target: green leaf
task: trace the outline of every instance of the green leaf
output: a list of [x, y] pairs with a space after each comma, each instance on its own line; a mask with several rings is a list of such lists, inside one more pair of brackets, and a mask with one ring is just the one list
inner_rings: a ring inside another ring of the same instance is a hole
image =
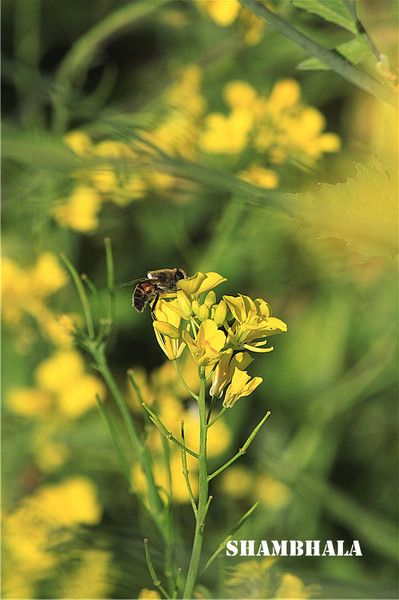
[[318, 15], [326, 20], [342, 27], [354, 33], [357, 33], [357, 27], [343, 0], [291, 0], [293, 5], [298, 8], [305, 10], [310, 13]]
[[[372, 55], [370, 48], [364, 38], [360, 36], [339, 45], [334, 49], [348, 60], [351, 64], [356, 65], [358, 64]], [[300, 70], [330, 70], [330, 67], [317, 58], [311, 58], [301, 62], [296, 66]]]
[[283, 194], [282, 203], [291, 216], [298, 218], [304, 225], [316, 231], [318, 237], [344, 240], [348, 246], [357, 251], [366, 258], [381, 256], [394, 256], [397, 252], [397, 234], [396, 230], [397, 210], [397, 177], [395, 173], [388, 174], [380, 165], [361, 164], [357, 166], [357, 175], [344, 183], [319, 185], [318, 190], [302, 194]]

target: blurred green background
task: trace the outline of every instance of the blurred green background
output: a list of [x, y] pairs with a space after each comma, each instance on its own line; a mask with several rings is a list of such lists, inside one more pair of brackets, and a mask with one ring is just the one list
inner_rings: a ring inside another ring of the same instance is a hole
[[[205, 556], [211, 555], [227, 531], [259, 496], [263, 502], [236, 537], [243, 539], [360, 539], [363, 558], [281, 558], [271, 567], [254, 558], [249, 572], [236, 558], [221, 557], [203, 577], [202, 597], [275, 597], [275, 580], [290, 572], [304, 582], [295, 595], [328, 598], [393, 598], [397, 592], [397, 384], [396, 371], [397, 297], [395, 249], [397, 123], [392, 106], [356, 88], [332, 71], [296, 68], [308, 55], [232, 0], [129, 2], [110, 0], [2, 0], [3, 215], [3, 598], [137, 598], [143, 588], [153, 588], [144, 560], [142, 539], [151, 538], [155, 563], [161, 562], [162, 546], [153, 527], [125, 486], [110, 439], [95, 405], [95, 394], [106, 392], [89, 363], [83, 363], [68, 336], [68, 316], [80, 313], [79, 303], [58, 257], [62, 252], [102, 290], [106, 283], [103, 237], [112, 239], [118, 284], [144, 275], [149, 269], [180, 266], [189, 272], [217, 271], [227, 278], [221, 292], [267, 298], [275, 315], [288, 323], [288, 333], [275, 339], [275, 352], [257, 358], [251, 370], [265, 380], [251, 397], [242, 399], [230, 414], [210, 461], [216, 467], [233, 454], [268, 408], [273, 413], [246, 456], [213, 486], [214, 499], [206, 531]], [[182, 411], [190, 412], [189, 400], [168, 388], [170, 375], [152, 330], [150, 314], [138, 315], [131, 307], [129, 287], [116, 289], [116, 316], [108, 355], [112, 370], [124, 390], [126, 370], [134, 367], [146, 397], [160, 403], [174, 393]], [[267, 6], [330, 49], [353, 39], [353, 31], [300, 6], [301, 2], [275, 1]], [[359, 16], [375, 43], [393, 64], [397, 41], [397, 2], [366, 0], [358, 3]], [[179, 525], [178, 562], [185, 570], [193, 526], [191, 509], [183, 493], [176, 510]], [[378, 79], [374, 57], [364, 50], [358, 68]]]

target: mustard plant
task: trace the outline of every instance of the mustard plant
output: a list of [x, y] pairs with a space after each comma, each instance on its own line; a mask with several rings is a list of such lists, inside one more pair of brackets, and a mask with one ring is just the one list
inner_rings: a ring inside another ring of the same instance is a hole
[[[121, 467], [131, 490], [148, 512], [159, 530], [165, 546], [164, 581], [159, 576], [152, 561], [148, 538], [144, 542], [146, 562], [154, 585], [165, 598], [192, 598], [199, 578], [207, 516], [211, 504], [210, 483], [233, 464], [245, 453], [271, 413], [267, 411], [240, 448], [225, 462], [212, 472], [208, 460], [208, 433], [217, 421], [241, 399], [251, 394], [262, 382], [262, 377], [249, 375], [247, 369], [253, 360], [252, 353], [269, 353], [273, 348], [269, 343], [269, 337], [287, 330], [286, 323], [271, 314], [266, 300], [240, 294], [236, 296], [224, 295], [218, 301], [214, 289], [227, 280], [216, 272], [198, 273], [177, 283], [177, 291], [161, 295], [153, 311], [153, 328], [159, 346], [175, 367], [180, 381], [198, 406], [198, 452], [186, 444], [184, 423], [182, 419], [180, 439], [169, 431], [155, 410], [145, 402], [133, 373], [129, 370], [129, 379], [142, 407], [146, 423], [155, 426], [161, 435], [166, 471], [169, 475], [166, 495], [155, 482], [152, 455], [107, 364], [106, 353], [107, 341], [112, 327], [113, 307], [114, 271], [110, 241], [105, 241], [108, 283], [104, 315], [95, 321], [86, 286], [96, 295], [96, 290], [87, 278], [81, 279], [68, 259], [63, 258], [77, 288], [85, 319], [85, 328], [75, 329], [75, 340], [93, 359], [95, 368], [102, 376], [120, 413], [134, 453], [134, 458], [139, 463], [146, 481], [147, 494], [137, 491], [132, 480], [128, 457], [125, 456], [118, 429], [99, 397], [98, 406], [114, 443]], [[174, 538], [173, 494], [169, 444], [177, 445], [181, 455], [181, 465], [194, 516], [194, 528], [190, 560], [185, 574], [178, 568], [174, 551]], [[198, 395], [184, 379], [178, 363], [184, 353], [190, 356], [196, 366], [198, 380]], [[257, 507], [257, 501], [231, 529], [204, 565], [203, 571], [209, 567], [235, 533], [246, 521]], [[198, 463], [198, 495], [193, 493], [192, 476], [188, 468], [188, 455]]]

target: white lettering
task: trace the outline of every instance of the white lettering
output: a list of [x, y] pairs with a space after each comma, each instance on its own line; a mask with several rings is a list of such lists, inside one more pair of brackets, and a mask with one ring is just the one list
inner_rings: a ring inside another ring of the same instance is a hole
[[305, 543], [305, 556], [320, 556], [320, 541], [318, 540], [306, 540]]
[[236, 556], [238, 553], [238, 549], [236, 540], [231, 540], [227, 542], [226, 549], [226, 556]]
[[335, 556], [335, 551], [333, 543], [331, 540], [327, 540], [323, 551], [322, 554], [322, 556]]
[[301, 556], [304, 554], [303, 547], [303, 542], [299, 540], [290, 540], [290, 556]]
[[241, 540], [240, 543], [240, 556], [255, 556], [255, 540]]

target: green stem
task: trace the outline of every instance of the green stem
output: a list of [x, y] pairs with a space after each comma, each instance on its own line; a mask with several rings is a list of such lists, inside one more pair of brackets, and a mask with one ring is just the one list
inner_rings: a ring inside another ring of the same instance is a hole
[[61, 254], [60, 257], [64, 263], [68, 270], [71, 276], [75, 286], [81, 302], [83, 308], [87, 330], [89, 339], [94, 340], [95, 336], [95, 332], [90, 304], [83, 284], [76, 270], [72, 264], [67, 257], [63, 254]]
[[146, 478], [148, 489], [149, 501], [154, 513], [157, 517], [159, 526], [159, 516], [163, 507], [155, 481], [152, 469], [151, 458], [147, 449], [141, 443], [132, 418], [121, 392], [114, 379], [105, 359], [103, 348], [101, 347], [91, 352], [98, 370], [102, 376], [118, 406], [131, 443], [136, 456], [142, 468]]
[[153, 583], [160, 591], [165, 597], [165, 598], [169, 598], [169, 596], [165, 589], [162, 585], [160, 580], [156, 572], [150, 555], [149, 548], [149, 540], [145, 537], [144, 542], [145, 555], [148, 569]]
[[164, 437], [169, 440], [172, 441], [181, 448], [185, 448], [183, 449], [194, 457], [198, 459], [199, 457], [197, 453], [189, 448], [185, 446], [183, 446], [181, 442], [176, 438], [173, 435], [165, 426], [158, 416], [142, 401], [142, 405], [144, 409], [149, 415], [152, 422], [157, 428]]
[[199, 398], [198, 395], [194, 393], [184, 379], [182, 375], [178, 364], [178, 360], [176, 358], [175, 360], [171, 360], [175, 368], [180, 382], [194, 399], [195, 399], [197, 402]]
[[268, 9], [265, 5], [253, 0], [240, 0], [242, 4], [252, 12], [268, 22], [276, 30], [302, 48], [311, 55], [316, 57], [349, 82], [377, 98], [395, 106], [397, 105], [396, 96], [392, 90], [358, 69], [337, 52], [333, 50], [329, 50], [311, 39], [291, 25], [277, 14]]
[[207, 477], [209, 482], [211, 480], [222, 472], [233, 463], [243, 455], [245, 454], [248, 448], [263, 425], [270, 415], [271, 413], [269, 410], [262, 419], [254, 429], [244, 444], [235, 455], [218, 469]]
[[181, 432], [182, 446], [181, 453], [183, 472], [186, 484], [194, 514], [195, 518], [197, 517], [197, 508], [194, 495], [192, 490], [187, 463], [187, 459], [185, 443], [184, 425], [184, 421], [182, 418], [181, 425]]
[[207, 434], [206, 411], [206, 380], [205, 371], [203, 367], [199, 368], [200, 387], [198, 404], [199, 411], [199, 493], [195, 532], [194, 537], [190, 562], [185, 587], [183, 599], [193, 598], [193, 593], [197, 578], [200, 563], [202, 548], [206, 514], [209, 506], [208, 491], [207, 450]]

